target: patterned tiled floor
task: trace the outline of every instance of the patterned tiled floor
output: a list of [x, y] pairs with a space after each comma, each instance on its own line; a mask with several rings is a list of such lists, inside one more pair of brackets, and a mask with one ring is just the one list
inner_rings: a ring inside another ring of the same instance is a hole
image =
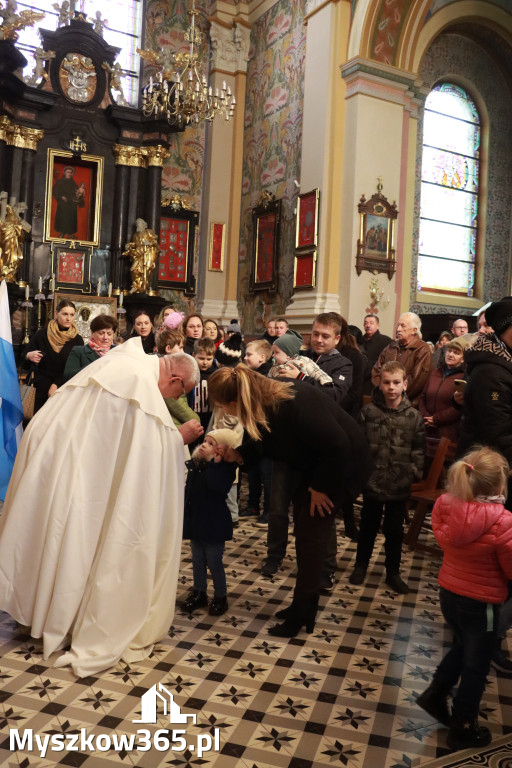
[[[412, 590], [409, 595], [397, 596], [384, 585], [380, 537], [365, 586], [352, 587], [347, 583], [356, 547], [344, 537], [340, 525], [338, 581], [331, 596], [323, 598], [314, 633], [289, 640], [270, 637], [266, 631], [277, 608], [289, 601], [293, 583], [292, 535], [289, 556], [280, 572], [271, 580], [258, 573], [264, 555], [266, 533], [248, 520], [236, 530], [234, 541], [228, 544], [226, 558], [230, 606], [227, 614], [214, 620], [204, 608], [192, 617], [177, 610], [169, 635], [145, 662], [133, 665], [121, 664], [99, 676], [77, 681], [67, 669], [55, 669], [41, 658], [39, 642], [33, 640], [5, 614], [0, 615], [0, 765], [39, 768], [57, 764], [98, 768], [119, 765], [225, 768], [318, 768], [341, 765], [350, 768], [422, 768], [447, 754], [446, 731], [415, 706], [415, 698], [426, 686], [442, 654], [447, 639], [438, 603], [436, 580], [439, 563], [434, 557], [405, 552], [402, 571]], [[169, 719], [159, 710], [157, 726], [132, 723], [141, 718], [141, 694], [161, 682], [186, 714], [197, 714], [197, 724], [186, 723], [186, 749], [157, 751], [97, 750], [142, 728], [152, 733], [169, 727]], [[512, 679], [491, 672], [481, 715], [496, 737], [512, 732]], [[49, 749], [42, 758], [34, 737], [80, 734], [82, 728], [96, 751], [78, 743], [78, 751]], [[9, 729], [33, 730], [34, 749], [9, 750]], [[183, 598], [192, 579], [188, 544], [184, 544], [180, 580]], [[218, 740], [219, 751], [200, 751], [199, 746], [208, 746], [209, 738]]]

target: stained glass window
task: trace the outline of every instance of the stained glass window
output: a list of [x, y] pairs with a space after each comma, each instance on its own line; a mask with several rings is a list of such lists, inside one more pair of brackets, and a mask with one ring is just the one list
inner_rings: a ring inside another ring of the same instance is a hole
[[435, 86], [426, 99], [423, 134], [418, 270], [418, 290], [474, 296], [478, 207], [480, 133], [480, 118], [474, 102], [461, 87], [448, 83]]
[[[97, 10], [106, 22], [102, 35], [108, 44], [122, 49], [116, 60], [127, 74], [121, 78], [125, 98], [131, 106], [138, 106], [140, 86], [139, 81], [140, 58], [136, 52], [136, 48], [141, 47], [141, 41], [143, 14], [143, 0], [109, 0], [103, 4], [95, 0], [75, 0], [75, 10], [83, 10], [87, 15], [87, 21], [95, 23]], [[24, 71], [24, 77], [30, 76], [34, 67], [33, 51], [42, 44], [38, 31], [38, 25], [45, 29], [56, 29], [59, 14], [58, 10], [67, 0], [17, 0], [18, 12], [28, 9], [45, 12], [45, 19], [20, 32], [17, 46], [29, 62]]]

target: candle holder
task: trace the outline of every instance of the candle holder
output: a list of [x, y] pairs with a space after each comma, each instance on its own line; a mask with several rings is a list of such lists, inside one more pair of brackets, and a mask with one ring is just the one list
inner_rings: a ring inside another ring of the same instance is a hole
[[42, 304], [46, 297], [43, 293], [40, 292], [35, 295], [34, 300], [38, 301], [37, 310], [37, 329], [39, 330], [41, 327]]
[[29, 311], [33, 306], [32, 302], [26, 299], [21, 305], [24, 309], [24, 336], [22, 344], [24, 345], [28, 344], [30, 340], [28, 332], [29, 330]]

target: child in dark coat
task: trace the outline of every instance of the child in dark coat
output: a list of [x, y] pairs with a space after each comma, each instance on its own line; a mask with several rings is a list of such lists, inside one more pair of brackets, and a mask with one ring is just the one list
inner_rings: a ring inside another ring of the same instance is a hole
[[362, 408], [361, 419], [370, 447], [373, 463], [373, 470], [363, 492], [363, 504], [355, 567], [349, 578], [350, 584], [363, 584], [383, 514], [384, 519], [386, 583], [397, 593], [404, 594], [408, 593], [408, 586], [399, 575], [403, 534], [403, 524], [406, 513], [406, 503], [412, 483], [421, 479], [423, 467], [425, 446], [425, 430], [422, 416], [411, 404], [406, 395], [407, 381], [405, 368], [398, 361], [390, 361], [382, 366], [379, 388], [374, 389], [371, 402]]
[[192, 590], [182, 606], [185, 611], [191, 612], [197, 608], [208, 604], [207, 592], [207, 567], [212, 577], [214, 588], [214, 595], [209, 604], [208, 614], [215, 616], [222, 615], [228, 609], [226, 578], [223, 562], [224, 542], [233, 538], [233, 525], [226, 499], [235, 479], [236, 464], [223, 461], [222, 457], [226, 446], [236, 448], [238, 443], [235, 433], [228, 429], [216, 429], [207, 434], [205, 440], [194, 452], [191, 460], [187, 462], [188, 472], [185, 490], [185, 503], [183, 539], [190, 539], [191, 544], [194, 582]]

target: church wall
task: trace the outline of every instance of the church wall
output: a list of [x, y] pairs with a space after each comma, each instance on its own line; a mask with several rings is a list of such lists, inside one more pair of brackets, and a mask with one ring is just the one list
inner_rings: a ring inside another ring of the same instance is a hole
[[[512, 101], [509, 86], [491, 56], [478, 44], [458, 34], [446, 33], [437, 38], [426, 53], [420, 69], [419, 76], [430, 90], [440, 79], [449, 78], [465, 87], [478, 104], [482, 102], [488, 117], [488, 141], [484, 149], [488, 154], [487, 178], [481, 176], [480, 183], [481, 190], [487, 188], [487, 199], [484, 244], [485, 261], [482, 278], [481, 303], [500, 298], [509, 292], [509, 279], [512, 233], [512, 190], [509, 183], [512, 173]], [[418, 122], [418, 134], [416, 164], [416, 182], [413, 227], [413, 255], [410, 282], [411, 307], [413, 311], [426, 314], [445, 312], [469, 313], [475, 310], [461, 310], [456, 303], [450, 306], [418, 301], [416, 292], [419, 223], [421, 158], [422, 142], [422, 118]]]
[[[306, 30], [304, 26], [304, 0], [281, 0], [256, 21], [251, 31], [246, 98], [238, 288], [239, 306], [246, 333], [262, 332], [265, 317], [283, 311], [292, 293], [295, 228], [295, 209], [297, 193], [294, 180], [300, 177], [300, 160], [302, 136], [304, 69]], [[251, 212], [263, 190], [273, 193], [276, 199], [282, 199], [282, 212], [277, 295], [270, 297], [262, 292], [248, 295], [252, 253], [252, 223]]]

